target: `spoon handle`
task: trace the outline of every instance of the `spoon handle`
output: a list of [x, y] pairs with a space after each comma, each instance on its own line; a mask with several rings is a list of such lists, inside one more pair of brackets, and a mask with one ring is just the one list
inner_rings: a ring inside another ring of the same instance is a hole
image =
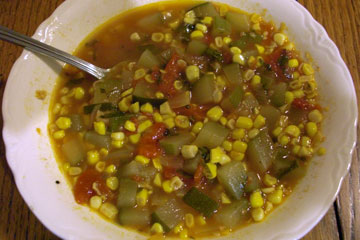
[[96, 66], [79, 58], [62, 51], [51, 46], [29, 37], [19, 33], [11, 30], [5, 27], [0, 25], [0, 39], [19, 45], [30, 51], [38, 53], [55, 58], [63, 62], [67, 63], [80, 69], [92, 75], [98, 79], [103, 78], [106, 74], [107, 70]]

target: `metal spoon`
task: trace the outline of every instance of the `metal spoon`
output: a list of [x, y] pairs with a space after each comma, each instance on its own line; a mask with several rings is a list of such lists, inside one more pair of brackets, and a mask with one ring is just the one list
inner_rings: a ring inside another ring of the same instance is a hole
[[0, 39], [19, 45], [30, 51], [42, 54], [51, 57], [56, 58], [56, 59], [69, 64], [78, 68], [92, 75], [98, 79], [102, 79], [106, 77], [111, 71], [111, 69], [104, 69], [96, 66], [88, 62], [67, 53], [51, 46], [29, 37], [9, 29], [5, 27], [0, 25]]

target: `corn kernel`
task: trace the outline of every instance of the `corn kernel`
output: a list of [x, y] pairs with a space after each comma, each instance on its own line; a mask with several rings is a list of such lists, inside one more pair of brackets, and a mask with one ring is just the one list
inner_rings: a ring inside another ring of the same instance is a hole
[[182, 180], [177, 176], [173, 177], [170, 180], [170, 185], [171, 189], [173, 189], [175, 191], [181, 188], [184, 184]]
[[305, 94], [303, 90], [299, 89], [300, 90], [296, 90], [292, 92], [295, 99], [296, 98], [301, 98], [305, 96]]
[[284, 128], [278, 127], [276, 127], [272, 132], [273, 136], [278, 137], [279, 136], [283, 129]]
[[138, 206], [143, 207], [147, 204], [148, 200], [148, 196], [149, 194], [147, 189], [143, 189], [139, 191], [136, 195], [136, 201]]
[[203, 32], [198, 30], [193, 31], [190, 35], [191, 39], [202, 39], [204, 36]]
[[247, 149], [247, 144], [244, 142], [238, 140], [234, 142], [233, 145], [233, 150], [241, 153], [245, 153]]
[[173, 192], [173, 190], [170, 184], [170, 180], [167, 180], [163, 182], [162, 185], [163, 190], [167, 193], [169, 193]]
[[244, 65], [245, 63], [245, 57], [244, 59], [243, 55], [239, 54], [235, 54], [232, 59], [233, 61], [233, 62], [241, 64], [239, 65]]
[[300, 130], [297, 126], [293, 125], [289, 125], [289, 126], [285, 128], [285, 133], [286, 133], [291, 136], [294, 137], [298, 137], [300, 134]]
[[255, 128], [253, 129], [251, 129], [248, 133], [248, 137], [251, 139], [255, 138], [260, 132], [260, 130]]
[[65, 137], [65, 131], [63, 130], [59, 130], [53, 133], [53, 138], [57, 140], [62, 139]]
[[324, 147], [320, 147], [317, 152], [318, 155], [321, 156], [326, 154], [326, 149]]
[[204, 216], [200, 215], [199, 214], [196, 218], [196, 223], [201, 226], [204, 226], [206, 223], [206, 218]]
[[182, 156], [186, 159], [190, 159], [195, 157], [198, 151], [198, 147], [195, 145], [183, 145], [181, 149], [181, 152]]
[[273, 187], [268, 187], [266, 188], [262, 188], [261, 191], [266, 194], [267, 194], [271, 193], [275, 191], [275, 188]]
[[244, 159], [245, 155], [244, 153], [239, 152], [235, 151], [231, 151], [230, 154], [231, 159], [237, 161], [242, 161]]
[[263, 206], [264, 202], [263, 198], [260, 191], [256, 190], [258, 191], [254, 191], [250, 196], [250, 203], [252, 208], [258, 208]]
[[151, 120], [147, 120], [139, 124], [137, 132], [140, 133], [144, 132], [145, 131], [154, 124], [152, 122]]
[[130, 40], [134, 42], [140, 41], [141, 39], [140, 35], [136, 32], [132, 33], [130, 36]]
[[298, 145], [294, 145], [292, 149], [292, 153], [296, 155], [298, 154], [301, 148], [302, 147]]
[[118, 106], [120, 111], [125, 112], [127, 112], [129, 109], [131, 105], [131, 103], [132, 97], [130, 96], [126, 97], [125, 97], [119, 101]]
[[53, 114], [58, 114], [60, 112], [61, 108], [61, 104], [60, 103], [56, 103], [53, 108], [52, 110]]
[[210, 162], [213, 163], [221, 163], [219, 164], [223, 165], [231, 161], [230, 157], [224, 152], [222, 148], [218, 147], [217, 147], [210, 150]]
[[138, 80], [145, 77], [146, 73], [145, 69], [141, 68], [139, 69], [137, 69], [134, 74], [134, 80]]
[[240, 48], [236, 47], [232, 47], [231, 46], [230, 51], [233, 55], [237, 54], [241, 54], [242, 52]]
[[297, 59], [290, 59], [288, 63], [288, 66], [292, 68], [295, 68], [299, 66], [299, 63]]
[[192, 83], [199, 79], [200, 75], [200, 71], [198, 66], [194, 65], [191, 65], [187, 67], [185, 71], [187, 79]]
[[180, 80], [176, 80], [175, 82], [174, 80], [174, 88], [177, 90], [181, 90], [183, 88], [183, 84]]
[[93, 165], [95, 165], [100, 159], [99, 152], [95, 150], [91, 150], [87, 152], [87, 160], [88, 164]]
[[150, 161], [150, 159], [146, 157], [141, 155], [137, 155], [135, 158], [135, 162], [136, 161], [144, 165], [148, 164]]
[[92, 196], [90, 199], [90, 207], [97, 210], [101, 207], [102, 203], [102, 198], [99, 196]]
[[255, 118], [254, 123], [254, 128], [255, 128], [259, 129], [265, 125], [265, 118], [261, 115], [259, 115]]
[[281, 135], [283, 136], [279, 136], [278, 140], [279, 142], [282, 146], [286, 146], [290, 141], [290, 137], [285, 135]]
[[139, 142], [141, 135], [142, 134], [137, 133], [139, 134], [134, 134], [129, 136], [129, 139], [132, 144], [137, 144]]
[[196, 122], [193, 126], [192, 131], [193, 133], [198, 134], [201, 130], [203, 126], [203, 123], [201, 122]]
[[124, 144], [124, 140], [113, 140], [111, 143], [113, 147], [118, 148], [122, 148]]
[[103, 172], [105, 168], [105, 164], [106, 166], [105, 162], [101, 161], [100, 161], [96, 163], [95, 168], [98, 172]]
[[217, 175], [217, 168], [216, 164], [212, 163], [206, 163], [204, 170], [204, 174], [206, 177], [206, 178], [210, 179], [214, 179]]
[[183, 229], [180, 233], [179, 235], [180, 239], [188, 239], [188, 230], [187, 229]]
[[72, 176], [76, 176], [81, 174], [82, 170], [80, 167], [69, 167], [68, 172], [69, 175]]
[[76, 89], [75, 87], [74, 94], [75, 99], [81, 100], [79, 99], [82, 99], [85, 95], [85, 90], [81, 87], [77, 87]]
[[293, 79], [298, 79], [300, 76], [299, 72], [294, 72], [293, 75]]
[[271, 202], [267, 201], [265, 205], [265, 213], [266, 213], [270, 212], [273, 208], [273, 204]]
[[260, 85], [261, 83], [261, 77], [257, 75], [256, 75], [252, 78], [251, 82], [251, 86], [253, 87], [256, 87]]
[[229, 37], [224, 37], [223, 39], [223, 43], [227, 45], [231, 43], [232, 41], [233, 40]]
[[233, 130], [235, 127], [235, 119], [231, 119], [227, 121], [226, 125], [229, 129]]
[[314, 110], [312, 110], [308, 115], [309, 120], [312, 122], [316, 123], [320, 123], [323, 119], [323, 117], [320, 111], [316, 109]]
[[208, 31], [207, 26], [203, 24], [197, 23], [195, 26], [196, 30], [198, 30], [202, 32], [202, 33], [206, 33]]
[[282, 202], [283, 196], [283, 191], [281, 189], [277, 189], [279, 190], [276, 190], [272, 193], [267, 196], [267, 200], [270, 202], [274, 204], [280, 204]]
[[191, 213], [187, 213], [186, 215], [185, 213], [185, 224], [188, 228], [192, 228], [194, 225], [195, 224], [194, 217]]
[[222, 146], [226, 152], [227, 151], [230, 152], [232, 150], [233, 146], [232, 142], [225, 140], [222, 145]]
[[159, 223], [154, 223], [151, 228], [150, 230], [151, 232], [156, 234], [160, 234], [164, 233], [164, 231], [162, 225]]
[[249, 66], [255, 64], [256, 62], [256, 58], [254, 56], [250, 56], [247, 63], [248, 63]]
[[170, 43], [173, 39], [173, 37], [171, 33], [165, 33], [165, 37], [164, 42], [166, 43]]
[[306, 147], [302, 146], [301, 145], [299, 152], [296, 154], [300, 157], [310, 157], [312, 155], [313, 151], [313, 149], [311, 148]]
[[293, 102], [294, 98], [295, 98], [293, 93], [289, 91], [286, 91], [285, 94], [285, 100], [286, 104], [291, 104]]
[[302, 66], [302, 70], [304, 74], [310, 76], [308, 75], [312, 75], [314, 74], [314, 70], [312, 66], [310, 64], [306, 63], [305, 62]]
[[262, 208], [255, 208], [251, 210], [251, 215], [254, 221], [259, 222], [263, 220], [265, 216], [264, 211]]
[[106, 127], [104, 122], [100, 121], [98, 122], [94, 122], [94, 128], [95, 132], [96, 132], [101, 135], [105, 135], [106, 133]]
[[57, 127], [63, 130], [65, 130], [69, 128], [70, 128], [72, 123], [70, 118], [66, 117], [60, 117], [56, 120], [55, 125], [56, 123]]
[[266, 49], [262, 46], [258, 44], [255, 44], [257, 50], [259, 54], [263, 54], [265, 50]]
[[136, 130], [136, 128], [135, 123], [131, 122], [133, 121], [127, 120], [124, 125], [124, 128], [129, 131], [131, 132], [135, 132]]
[[223, 114], [223, 110], [218, 106], [216, 106], [214, 107], [209, 110], [208, 109], [207, 116], [208, 118], [213, 121], [217, 121], [221, 118]]
[[110, 219], [114, 219], [118, 213], [118, 211], [117, 207], [110, 203], [106, 202], [107, 203], [102, 204], [99, 210], [103, 215]]
[[134, 102], [136, 103], [131, 104], [129, 108], [128, 107], [129, 112], [134, 113], [139, 113], [140, 109], [140, 107], [139, 102]]
[[155, 32], [157, 33], [152, 33], [151, 40], [157, 43], [158, 43], [162, 42], [164, 39], [164, 34], [160, 32]]
[[166, 128], [170, 128], [168, 129], [175, 127], [175, 122], [173, 117], [171, 117], [166, 119], [162, 122], [168, 127]]
[[259, 23], [262, 19], [262, 17], [258, 14], [255, 13], [251, 15], [250, 19], [252, 23]]
[[232, 138], [238, 140], [240, 140], [244, 138], [245, 136], [245, 130], [243, 129], [235, 129], [232, 133]]
[[165, 97], [163, 93], [159, 91], [158, 90], [155, 94], [155, 97], [158, 99], [163, 99]]
[[286, 36], [284, 34], [280, 33], [276, 33], [274, 36], [274, 38], [273, 38], [276, 43], [280, 46], [284, 45], [284, 44], [286, 40]]
[[241, 128], [247, 129], [251, 129], [253, 127], [253, 123], [252, 119], [248, 117], [244, 117], [240, 116], [237, 120], [236, 123], [236, 127]]
[[142, 105], [141, 104], [140, 110], [141, 112], [146, 113], [153, 113], [153, 107], [150, 103], [146, 103]]
[[301, 138], [301, 145], [307, 147], [309, 147], [311, 144], [311, 139], [309, 137], [305, 136], [304, 136], [302, 137]]
[[118, 140], [120, 141], [125, 139], [125, 134], [122, 132], [114, 132], [112, 133], [111, 134], [111, 138], [114, 140]]
[[254, 23], [252, 26], [252, 30], [257, 31], [261, 31], [260, 23]]
[[121, 97], [125, 97], [128, 96], [133, 92], [134, 88], [130, 88], [121, 93]]
[[265, 174], [263, 181], [266, 186], [271, 187], [275, 185], [276, 185], [277, 181], [278, 180], [274, 177], [268, 174]]
[[108, 188], [114, 191], [118, 188], [119, 184], [119, 181], [117, 177], [110, 177], [106, 179], [106, 184]]
[[154, 185], [160, 187], [162, 187], [162, 183], [161, 174], [159, 173], [158, 172], [155, 176], [155, 177], [153, 181]]
[[112, 165], [107, 166], [105, 170], [106, 173], [111, 174], [116, 173], [117, 169], [116, 171], [116, 166], [114, 164], [110, 164]]
[[219, 121], [221, 125], [225, 126], [227, 123], [227, 118], [225, 117], [221, 117]]
[[176, 127], [177, 127], [185, 129], [190, 127], [190, 122], [188, 117], [183, 115], [177, 115], [175, 118], [175, 123]]
[[204, 17], [201, 21], [203, 23], [207, 25], [211, 25], [212, 23], [213, 18], [208, 16]]
[[230, 204], [231, 202], [230, 198], [225, 194], [227, 193], [222, 192], [221, 195], [221, 200], [222, 204]]

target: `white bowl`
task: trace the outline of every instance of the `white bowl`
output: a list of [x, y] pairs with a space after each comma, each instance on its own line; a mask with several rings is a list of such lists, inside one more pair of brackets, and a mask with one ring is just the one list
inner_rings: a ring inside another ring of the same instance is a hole
[[[329, 38], [323, 27], [315, 21], [309, 13], [298, 2], [285, 0], [247, 0], [242, 1], [230, 0], [219, 0], [234, 6], [252, 12], [262, 13], [265, 8], [275, 23], [286, 22], [290, 38], [301, 52], [309, 51], [320, 70], [316, 75], [318, 82], [322, 105], [330, 109], [326, 114], [323, 130], [327, 138], [323, 145], [327, 148], [327, 154], [322, 157], [315, 157], [311, 163], [306, 176], [296, 187], [292, 195], [263, 222], [251, 225], [219, 239], [255, 239], [297, 239], [305, 235], [325, 214], [333, 202], [339, 190], [342, 180], [349, 168], [356, 137], [357, 109], [356, 96], [351, 76], [335, 45]], [[50, 145], [47, 130], [50, 94], [54, 87], [61, 65], [55, 61], [24, 51], [13, 67], [5, 89], [3, 104], [4, 127], [3, 134], [6, 146], [6, 154], [8, 162], [13, 172], [18, 189], [30, 208], [45, 226], [60, 237], [67, 239], [146, 239], [144, 236], [109, 223], [94, 212], [75, 203], [71, 190], [59, 169]], [[113, 0], [67, 0], [48, 19], [41, 24], [33, 37], [46, 43], [68, 52], [73, 52], [80, 42], [99, 25], [127, 9], [156, 1], [154, 0], [123, 1]], [[44, 102], [35, 98], [35, 90], [44, 90], [49, 93]], [[54, 184], [57, 179], [61, 184]]]

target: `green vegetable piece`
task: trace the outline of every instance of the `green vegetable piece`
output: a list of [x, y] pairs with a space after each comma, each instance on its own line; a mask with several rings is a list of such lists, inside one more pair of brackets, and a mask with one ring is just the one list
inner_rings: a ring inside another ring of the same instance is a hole
[[69, 162], [71, 166], [76, 166], [83, 162], [86, 156], [84, 147], [81, 140], [79, 138], [75, 137], [74, 138], [68, 141], [61, 146], [61, 151], [63, 152], [65, 159]]
[[150, 50], [146, 49], [142, 54], [139, 59], [138, 62], [139, 65], [143, 67], [151, 69], [160, 65], [160, 61], [159, 60]]
[[269, 90], [271, 88], [275, 81], [276, 77], [275, 75], [271, 73], [266, 73], [268, 74], [262, 74], [261, 77], [261, 82], [263, 86], [263, 87], [265, 90]]
[[185, 91], [181, 92], [169, 99], [168, 101], [172, 109], [177, 108], [185, 106], [190, 105], [191, 101], [191, 95], [189, 91]]
[[200, 56], [203, 54], [204, 54], [208, 47], [207, 44], [198, 40], [191, 40], [188, 45], [186, 51], [188, 54]]
[[183, 209], [179, 203], [174, 199], [170, 199], [172, 200], [169, 200], [163, 205], [157, 208], [153, 214], [151, 215], [153, 223], [157, 222], [161, 224], [162, 225], [165, 232], [168, 232], [176, 226], [179, 222], [183, 220], [185, 214]]
[[221, 106], [224, 110], [231, 111], [239, 107], [243, 98], [244, 92], [241, 86], [237, 86], [229, 95], [228, 97], [227, 97], [222, 101]]
[[82, 116], [78, 114], [73, 114], [68, 117], [71, 119], [71, 126], [70, 128], [72, 131], [79, 132], [83, 131], [85, 128], [84, 122]]
[[158, 107], [163, 103], [167, 101], [167, 99], [160, 99], [156, 98], [155, 93], [156, 93], [156, 89], [154, 85], [146, 82], [147, 81], [141, 81], [136, 84], [136, 85], [134, 89], [133, 96], [133, 102], [139, 102], [140, 104], [149, 103], [153, 105], [154, 107]]
[[250, 110], [252, 110], [254, 108], [259, 106], [259, 103], [257, 99], [251, 94], [252, 95], [245, 95], [243, 98], [243, 102], [242, 102], [245, 107]]
[[273, 143], [271, 138], [268, 133], [268, 129], [264, 129], [253, 139], [248, 143], [248, 147], [247, 154], [248, 152], [249, 161], [255, 169], [261, 173], [263, 173], [268, 170], [271, 166], [273, 162], [274, 158]]
[[129, 163], [123, 166], [121, 169], [120, 173], [119, 173], [121, 177], [125, 177], [129, 178], [134, 176], [138, 176], [146, 178], [153, 178], [156, 173], [156, 169], [151, 166], [146, 166], [134, 160]]
[[273, 92], [274, 91], [270, 99], [271, 103], [272, 104], [277, 107], [281, 107], [281, 106], [285, 105], [285, 95], [287, 88], [287, 84], [283, 82], [280, 82], [272, 87]]
[[256, 173], [251, 171], [250, 171], [248, 172], [247, 173], [247, 181], [244, 190], [248, 193], [255, 191], [255, 190], [260, 188], [260, 181]]
[[137, 25], [145, 29], [154, 28], [158, 28], [163, 24], [163, 20], [162, 15], [160, 12], [157, 12], [151, 15], [147, 15], [139, 20], [138, 21]]
[[188, 144], [192, 142], [193, 141], [193, 137], [190, 133], [186, 132], [185, 133], [181, 133], [178, 135], [170, 136], [166, 137], [159, 142], [161, 147], [165, 150], [165, 153], [171, 155], [176, 156], [180, 154], [181, 149], [182, 145]]
[[87, 131], [84, 135], [84, 140], [98, 147], [103, 148], [109, 149], [111, 145], [111, 137], [108, 135], [100, 135], [94, 131]]
[[242, 222], [244, 222], [249, 219], [249, 212], [248, 210], [250, 206], [248, 200], [244, 199], [240, 199], [242, 200], [235, 201], [233, 202], [229, 205], [223, 207], [215, 216], [216, 221], [220, 224], [222, 224], [229, 228], [233, 228], [234, 227]]
[[268, 104], [269, 101], [267, 93], [267, 90], [263, 89], [262, 87], [258, 87], [258, 88], [253, 89], [254, 94], [258, 102], [262, 105]]
[[232, 30], [231, 24], [226, 20], [223, 18], [219, 16], [215, 16], [214, 18], [212, 31], [212, 35], [215, 36], [226, 36], [231, 34]]
[[249, 32], [250, 30], [250, 23], [249, 18], [247, 15], [239, 13], [232, 12], [228, 12], [226, 15], [226, 20], [232, 24], [233, 29], [239, 32]]
[[213, 4], [209, 2], [206, 2], [194, 7], [192, 10], [194, 10], [196, 17], [202, 18], [207, 16], [212, 17], [219, 16], [219, 14], [216, 10], [216, 9]]
[[226, 128], [218, 123], [210, 121], [203, 126], [203, 127], [194, 142], [194, 144], [198, 146], [199, 147], [206, 147], [210, 149], [214, 148], [221, 145], [228, 135], [230, 131], [230, 130]]
[[290, 155], [290, 151], [287, 149], [283, 148], [279, 147], [281, 148], [276, 149], [274, 162], [272, 167], [272, 171], [277, 178], [281, 178], [282, 177], [299, 166], [297, 162], [297, 158], [293, 157], [295, 156]]
[[193, 175], [198, 167], [198, 165], [202, 163], [203, 162], [202, 157], [200, 153], [198, 153], [194, 158], [190, 159], [186, 159], [183, 167], [184, 171], [189, 174]]
[[244, 189], [247, 179], [247, 174], [242, 162], [238, 161], [232, 161], [220, 167], [217, 172], [217, 178], [220, 183], [224, 188], [229, 195], [238, 200], [242, 198], [243, 196]]
[[111, 103], [95, 103], [97, 104], [92, 104], [84, 106], [83, 110], [84, 112], [84, 114], [91, 114], [96, 107], [98, 107], [99, 110], [103, 111], [107, 111], [116, 110], [117, 108], [117, 106]]
[[206, 55], [215, 60], [219, 62], [222, 62], [223, 60], [223, 56], [221, 52], [215, 49], [211, 48], [207, 48], [205, 52]]
[[268, 128], [270, 133], [271, 132], [275, 129], [275, 128], [278, 121], [281, 115], [280, 111], [278, 109], [271, 105], [264, 105], [260, 107], [260, 113], [266, 120], [266, 125]]
[[237, 63], [233, 63], [228, 65], [227, 65], [223, 67], [223, 70], [226, 77], [229, 81], [230, 83], [235, 84], [241, 84], [243, 81], [242, 75], [242, 71], [240, 69], [240, 65]]
[[148, 209], [136, 209], [129, 207], [125, 208], [121, 208], [119, 212], [119, 216], [118, 216], [120, 224], [129, 226], [144, 227], [149, 226], [150, 224], [150, 213]]
[[204, 215], [206, 217], [211, 217], [218, 208], [218, 203], [195, 187], [192, 187], [185, 195], [182, 200], [188, 205]]
[[138, 188], [138, 186], [136, 182], [132, 180], [125, 178], [126, 179], [121, 179], [119, 185], [119, 192], [117, 200], [117, 206], [118, 208], [129, 207], [134, 207], [136, 203], [136, 195]]
[[215, 88], [215, 80], [213, 75], [207, 74], [202, 77], [197, 81], [194, 84], [192, 90], [192, 101], [197, 104], [205, 104], [212, 103], [213, 101], [213, 95]]
[[230, 45], [231, 47], [235, 46], [240, 48], [241, 49], [252, 47], [255, 45], [253, 44], [261, 44], [261, 43], [263, 40], [263, 36], [254, 32], [249, 32], [251, 33], [246, 33], [238, 40], [233, 41]]
[[109, 153], [105, 158], [105, 160], [113, 160], [118, 161], [122, 163], [127, 162], [133, 159], [135, 154], [135, 147], [132, 145], [125, 145], [120, 149], [109, 152]]

